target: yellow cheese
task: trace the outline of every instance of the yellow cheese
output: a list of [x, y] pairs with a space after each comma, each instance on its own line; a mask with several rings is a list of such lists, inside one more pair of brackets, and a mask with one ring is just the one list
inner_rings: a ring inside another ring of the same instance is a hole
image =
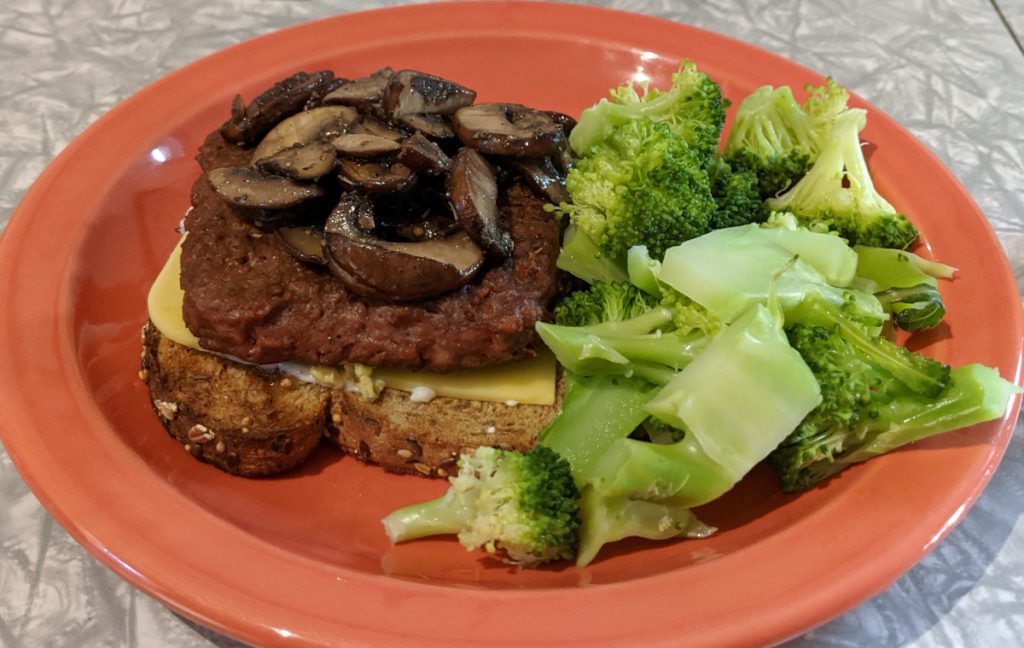
[[181, 345], [195, 349], [200, 349], [198, 340], [185, 325], [182, 312], [184, 292], [180, 286], [180, 271], [181, 241], [172, 252], [152, 285], [148, 294], [147, 305], [150, 319], [163, 336]]
[[[556, 364], [552, 354], [545, 351], [532, 359], [442, 374], [378, 368], [373, 370], [373, 379], [383, 379], [387, 387], [410, 392], [417, 387], [425, 387], [436, 395], [469, 400], [546, 405], [553, 404], [555, 399]], [[201, 351], [198, 340], [186, 327], [182, 313], [184, 292], [179, 285], [181, 247], [178, 243], [150, 289], [147, 303], [150, 320], [164, 336], [179, 344]], [[311, 367], [312, 375], [325, 375], [334, 373], [330, 367]]]

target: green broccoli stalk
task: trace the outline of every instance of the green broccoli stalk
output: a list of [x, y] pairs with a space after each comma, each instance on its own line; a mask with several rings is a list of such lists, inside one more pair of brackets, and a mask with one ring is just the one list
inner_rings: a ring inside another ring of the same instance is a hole
[[578, 501], [580, 496], [566, 461], [549, 448], [539, 444], [527, 454], [484, 447], [460, 456], [458, 474], [451, 479], [451, 487], [441, 498], [408, 506], [394, 511], [382, 520], [389, 540], [395, 543], [433, 535], [457, 534], [460, 542], [469, 550], [483, 548], [489, 553], [503, 555], [508, 562], [525, 566], [534, 566], [550, 561], [573, 558], [577, 551], [579, 522]]
[[813, 228], [825, 227], [837, 232], [852, 244], [901, 249], [908, 247], [918, 237], [918, 231], [904, 215], [900, 214], [876, 191], [863, 156], [859, 134], [866, 122], [866, 111], [859, 109], [848, 109], [837, 116], [830, 136], [808, 173], [782, 195], [768, 200], [770, 208], [777, 211], [791, 211], [803, 225]]
[[[821, 386], [823, 401], [770, 456], [770, 462], [780, 479], [783, 489], [791, 492], [807, 489], [852, 465], [921, 439], [1003, 416], [1010, 397], [1020, 388], [1001, 378], [996, 370], [977, 364], [969, 364], [953, 369], [938, 394], [928, 395], [912, 389], [895, 377], [888, 366], [877, 363], [849, 341], [837, 327], [801, 325], [789, 326], [788, 334], [792, 344], [807, 362]], [[940, 375], [949, 368], [927, 360], [936, 367]]]
[[586, 487], [583, 491], [580, 506], [582, 516], [587, 522], [581, 529], [580, 549], [577, 555], [577, 566], [585, 566], [593, 560], [603, 545], [631, 537], [639, 537], [654, 540], [663, 540], [680, 537], [703, 538], [712, 534], [717, 530], [700, 521], [688, 508], [660, 502], [653, 502], [622, 497], [609, 497], [601, 495], [594, 488]]
[[865, 283], [865, 289], [875, 294], [887, 311], [891, 313], [894, 325], [904, 330], [914, 331], [932, 328], [940, 323], [946, 313], [936, 277], [950, 278], [956, 269], [937, 262], [927, 260], [906, 251], [862, 246], [855, 246], [858, 257], [857, 277]]
[[649, 87], [647, 83], [640, 84], [641, 93], [632, 83], [611, 90], [608, 97], [583, 111], [569, 138], [572, 149], [578, 156], [592, 156], [594, 148], [606, 140], [616, 128], [633, 121], [644, 119], [667, 125], [674, 137], [682, 141], [706, 162], [717, 149], [725, 119], [727, 102], [723, 99], [719, 85], [706, 74], [698, 71], [692, 62], [683, 60], [677, 72], [673, 74], [670, 88], [664, 91]]
[[774, 276], [796, 256], [798, 261], [773, 283], [785, 311], [802, 301], [808, 293], [817, 293], [853, 314], [875, 330], [880, 330], [886, 318], [880, 303], [869, 293], [846, 287], [854, 280], [858, 255], [839, 237], [801, 229], [769, 228], [748, 225], [715, 231], [677, 246], [667, 252], [660, 268], [659, 280], [702, 306], [713, 316], [727, 323], [736, 319], [754, 304], [765, 303]]
[[628, 278], [624, 262], [601, 251], [596, 243], [574, 225], [570, 223], [564, 231], [561, 249], [556, 262], [557, 267], [589, 283], [596, 281], [623, 282]]

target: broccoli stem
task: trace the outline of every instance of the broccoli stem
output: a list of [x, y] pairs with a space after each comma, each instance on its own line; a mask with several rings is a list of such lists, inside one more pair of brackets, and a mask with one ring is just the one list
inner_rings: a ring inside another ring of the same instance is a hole
[[625, 260], [614, 259], [600, 249], [594, 241], [577, 229], [575, 225], [570, 224], [565, 231], [561, 250], [556, 263], [557, 267], [589, 283], [596, 281], [619, 282], [628, 282], [628, 275], [625, 268]]
[[572, 374], [566, 374], [566, 389], [561, 412], [540, 434], [540, 444], [546, 446], [568, 461], [575, 481], [580, 485], [586, 480], [594, 463], [614, 442], [627, 436], [647, 418], [646, 405], [657, 389], [641, 381], [614, 376], [583, 377]]
[[[655, 382], [662, 382], [683, 367], [690, 363], [707, 343], [707, 337], [700, 333], [683, 336], [672, 333], [652, 333], [644, 335], [631, 335], [596, 333], [589, 327], [568, 327], [538, 322], [536, 329], [547, 346], [567, 370], [582, 375], [615, 374], [628, 376], [637, 375], [653, 378]], [[666, 367], [668, 371], [658, 371], [657, 364]]]
[[[1011, 397], [1021, 392], [1021, 388], [1001, 378], [996, 370], [977, 363], [973, 363], [953, 369], [949, 386], [938, 398], [931, 400], [914, 397], [896, 399], [880, 410], [877, 417], [854, 429], [837, 428], [805, 440], [799, 445], [780, 448], [779, 457], [773, 457], [773, 463], [782, 469], [781, 475], [784, 489], [788, 491], [803, 490], [840, 472], [852, 465], [886, 453], [915, 441], [997, 418], [1003, 415]], [[807, 453], [815, 459], [801, 461], [800, 457], [808, 449], [823, 446], [846, 449], [836, 455], [813, 452]], [[862, 439], [851, 444], [850, 439]]]
[[706, 537], [716, 530], [704, 524], [687, 508], [660, 502], [652, 502], [621, 497], [607, 497], [598, 493], [592, 488], [585, 488], [582, 493], [580, 505], [583, 522], [576, 562], [577, 567], [584, 567], [594, 559], [602, 546], [629, 537], [639, 537], [655, 540], [662, 540], [681, 536], [692, 537]]
[[450, 489], [444, 496], [428, 501], [412, 504], [392, 512], [382, 520], [387, 535], [392, 543], [396, 543], [434, 535], [457, 534], [465, 528], [468, 522], [472, 518], [474, 497], [465, 493], [456, 493]]
[[626, 497], [669, 502], [674, 506], [693, 507], [712, 501], [732, 488], [736, 480], [733, 475], [710, 457], [690, 435], [686, 435], [682, 440], [671, 444], [658, 444], [623, 438], [611, 445], [594, 467], [591, 481], [595, 490], [608, 497]]

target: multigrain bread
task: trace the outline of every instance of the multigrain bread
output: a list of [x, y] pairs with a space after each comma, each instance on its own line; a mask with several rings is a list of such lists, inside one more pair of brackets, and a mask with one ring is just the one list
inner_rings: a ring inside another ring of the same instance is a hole
[[367, 401], [360, 393], [302, 382], [283, 373], [241, 363], [174, 343], [148, 322], [143, 330], [143, 375], [155, 413], [166, 429], [192, 456], [228, 472], [249, 477], [266, 476], [284, 472], [302, 463], [321, 442], [330, 442], [360, 460], [376, 464], [392, 472], [444, 477], [453, 472], [459, 452], [484, 445], [526, 451], [535, 444], [538, 432], [557, 414], [558, 404], [548, 406], [472, 401], [439, 397], [425, 403], [411, 401], [407, 392], [385, 388], [377, 400]]

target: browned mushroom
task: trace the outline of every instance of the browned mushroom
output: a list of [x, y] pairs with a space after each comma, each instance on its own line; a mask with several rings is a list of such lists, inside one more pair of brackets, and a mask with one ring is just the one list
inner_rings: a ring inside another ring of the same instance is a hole
[[470, 147], [463, 147], [454, 155], [451, 172], [448, 177], [448, 189], [452, 207], [459, 222], [471, 238], [494, 257], [501, 259], [511, 256], [514, 244], [510, 235], [500, 227], [498, 222], [499, 214], [497, 203], [498, 188], [494, 171], [480, 153]]
[[294, 227], [281, 227], [276, 229], [275, 233], [287, 251], [301, 261], [318, 265], [327, 265], [327, 260], [324, 253], [324, 235], [321, 229], [311, 226], [296, 226]]
[[352, 188], [364, 191], [370, 194], [396, 193], [406, 191], [416, 183], [417, 178], [415, 173], [403, 164], [395, 162], [389, 163], [382, 163], [342, 159], [339, 164], [339, 177], [343, 183]]
[[249, 144], [256, 141], [280, 121], [299, 111], [311, 96], [332, 83], [334, 79], [333, 72], [324, 70], [311, 74], [300, 72], [279, 82], [259, 95], [247, 106], [240, 96], [236, 96], [231, 106], [231, 117], [221, 128], [221, 135], [230, 142], [241, 144]]
[[257, 169], [266, 173], [284, 176], [301, 181], [315, 181], [333, 171], [337, 164], [337, 154], [333, 146], [325, 142], [316, 141], [308, 144], [285, 149], [271, 156], [256, 161], [255, 165]]
[[422, 114], [415, 114], [412, 113], [398, 116], [394, 119], [401, 124], [409, 128], [419, 132], [433, 139], [449, 139], [454, 137], [455, 133], [453, 129], [446, 118], [438, 115]]
[[488, 154], [523, 157], [541, 157], [557, 153], [560, 144], [564, 137], [561, 125], [545, 113], [519, 104], [499, 103], [484, 103], [458, 109], [452, 118], [455, 131], [461, 141], [468, 146]]
[[438, 144], [428, 139], [422, 133], [415, 133], [401, 142], [401, 149], [396, 159], [417, 172], [432, 175], [441, 175], [449, 171], [451, 167], [451, 160], [445, 153]]
[[348, 133], [355, 134], [365, 134], [379, 136], [399, 142], [405, 138], [407, 134], [377, 118], [370, 115], [362, 114], [348, 127]]
[[392, 68], [384, 67], [370, 75], [352, 80], [339, 86], [323, 97], [321, 103], [325, 105], [336, 104], [359, 106], [379, 102], [382, 98], [384, 91], [393, 72]]
[[300, 183], [285, 177], [265, 174], [248, 167], [225, 167], [211, 170], [206, 176], [214, 190], [223, 200], [241, 207], [269, 210], [284, 210], [324, 195], [324, 189], [315, 183]]
[[377, 135], [368, 134], [346, 133], [331, 140], [331, 144], [338, 153], [347, 157], [366, 159], [380, 158], [398, 152], [402, 146], [395, 140]]
[[470, 281], [483, 265], [483, 253], [463, 231], [448, 238], [418, 242], [396, 242], [383, 240], [366, 233], [356, 224], [360, 213], [365, 211], [368, 201], [364, 197], [346, 193], [326, 221], [324, 246], [329, 268], [353, 293], [369, 298], [390, 301], [408, 301], [436, 296], [458, 288]]
[[285, 149], [338, 135], [345, 131], [350, 124], [359, 116], [357, 110], [348, 106], [324, 106], [298, 113], [279, 123], [266, 135], [253, 152], [252, 160], [257, 161], [275, 154]]
[[430, 113], [428, 114], [450, 115], [460, 108], [472, 104], [476, 96], [475, 91], [443, 78], [413, 70], [402, 70], [393, 74], [389, 80], [383, 98], [385, 109], [396, 118], [405, 115]]
[[565, 178], [559, 171], [551, 157], [542, 158], [504, 158], [501, 163], [519, 172], [538, 196], [557, 205], [570, 200], [565, 184]]

